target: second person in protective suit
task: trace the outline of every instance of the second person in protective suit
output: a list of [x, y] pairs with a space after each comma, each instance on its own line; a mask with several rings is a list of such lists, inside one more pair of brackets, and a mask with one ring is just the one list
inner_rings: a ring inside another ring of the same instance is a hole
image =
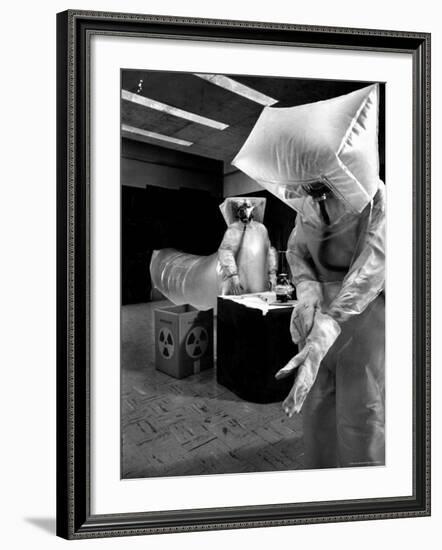
[[267, 230], [262, 222], [265, 199], [238, 198], [228, 198], [220, 207], [228, 226], [218, 251], [218, 257], [223, 280], [221, 294], [240, 294], [262, 292], [275, 287], [276, 281], [277, 263], [278, 259], [276, 250], [271, 246]]

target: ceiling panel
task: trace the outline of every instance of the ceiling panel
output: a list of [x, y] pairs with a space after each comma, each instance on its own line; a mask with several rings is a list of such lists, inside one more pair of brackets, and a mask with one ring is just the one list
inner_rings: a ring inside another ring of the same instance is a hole
[[[151, 71], [126, 70], [122, 72], [122, 88], [129, 91], [174, 107], [227, 124], [227, 128], [223, 130], [213, 128], [125, 100], [121, 100], [121, 123], [145, 130], [192, 142], [189, 147], [163, 142], [150, 138], [124, 134], [128, 138], [206, 157], [223, 161], [226, 174], [234, 170], [230, 163], [246, 139], [262, 110], [263, 106], [190, 73]], [[225, 75], [278, 101], [272, 108], [293, 106], [330, 98], [347, 93], [365, 86], [370, 83], [265, 77], [241, 75]]]
[[322, 80], [306, 79], [270, 78], [266, 78], [251, 76], [229, 75], [241, 83], [254, 88], [258, 86], [260, 91], [279, 100], [275, 107], [289, 107], [313, 102], [328, 99], [351, 92], [355, 90], [371, 84], [367, 82]]
[[135, 71], [124, 71], [122, 81], [122, 88], [137, 94], [139, 80], [143, 80], [142, 89], [138, 94], [196, 114], [214, 119], [225, 124], [232, 125], [236, 124], [238, 120], [246, 114], [257, 115], [263, 107], [247, 99], [217, 86], [190, 73]]
[[193, 142], [198, 141], [213, 133], [217, 133], [221, 131], [174, 116], [138, 105], [124, 100], [121, 103], [122, 123], [128, 125], [174, 137], [187, 140]]

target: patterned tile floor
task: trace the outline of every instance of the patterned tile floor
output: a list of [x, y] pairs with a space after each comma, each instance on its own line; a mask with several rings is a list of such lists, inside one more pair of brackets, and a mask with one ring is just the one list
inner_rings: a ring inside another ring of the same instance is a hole
[[288, 420], [282, 412], [280, 403], [268, 404], [257, 404], [244, 401], [216, 382], [214, 368], [181, 380], [177, 380], [155, 369], [154, 358], [153, 309], [166, 302], [123, 306], [122, 314], [122, 478], [130, 478], [267, 471], [303, 469], [303, 446], [301, 420], [299, 416]]

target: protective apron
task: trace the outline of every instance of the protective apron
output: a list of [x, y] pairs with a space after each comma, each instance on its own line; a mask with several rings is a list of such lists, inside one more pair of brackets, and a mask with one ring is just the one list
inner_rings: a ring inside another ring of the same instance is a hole
[[[378, 140], [378, 85], [372, 85], [352, 93], [329, 100], [291, 108], [266, 108], [233, 163], [298, 212], [298, 216], [287, 247], [287, 254], [300, 306], [298, 311], [316, 311], [316, 317], [329, 319], [337, 328], [331, 344], [322, 360], [303, 405], [304, 438], [306, 449], [306, 468], [378, 465], [385, 463], [384, 434], [385, 305], [384, 300], [385, 268], [385, 188], [379, 177]], [[307, 194], [308, 185], [319, 181], [331, 191], [319, 201]], [[302, 337], [308, 342], [311, 328], [307, 327]]]

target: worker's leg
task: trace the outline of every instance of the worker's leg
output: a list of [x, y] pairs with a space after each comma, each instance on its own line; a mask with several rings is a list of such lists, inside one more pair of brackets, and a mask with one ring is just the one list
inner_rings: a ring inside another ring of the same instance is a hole
[[338, 355], [336, 369], [336, 409], [339, 464], [344, 467], [354, 466], [383, 465], [385, 461], [384, 405], [385, 363], [385, 314], [384, 299], [382, 295], [362, 314], [344, 329], [350, 337]]
[[305, 464], [307, 468], [326, 468], [338, 466], [337, 456], [336, 431], [335, 388], [335, 376], [333, 371], [328, 368], [326, 359], [319, 369], [317, 378], [311, 390], [307, 396], [302, 409], [303, 420], [305, 451]]

